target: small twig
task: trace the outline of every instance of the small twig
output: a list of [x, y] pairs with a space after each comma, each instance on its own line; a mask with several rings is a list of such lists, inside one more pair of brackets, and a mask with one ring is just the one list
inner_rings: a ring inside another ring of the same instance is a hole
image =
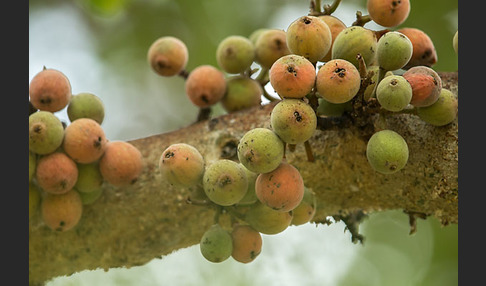
[[419, 212], [404, 210], [404, 214], [405, 213], [409, 216], [409, 220], [410, 230], [409, 235], [411, 235], [415, 234], [417, 230], [417, 226], [416, 219], [418, 218], [425, 219], [427, 218], [427, 214]]
[[307, 157], [308, 162], [313, 162], [315, 161], [312, 150], [311, 146], [309, 142], [309, 140], [308, 140], [304, 142], [304, 145]]
[[364, 236], [360, 234], [359, 233], [359, 226], [363, 219], [367, 217], [367, 216], [363, 211], [359, 210], [358, 211], [352, 212], [345, 216], [333, 216], [333, 218], [337, 221], [342, 220], [345, 224], [346, 226], [344, 231], [349, 230], [352, 236], [352, 242], [356, 244], [358, 242], [362, 244], [363, 244], [364, 240]]
[[352, 26], [364, 26], [366, 23], [371, 21], [371, 19], [369, 15], [365, 15], [363, 16], [361, 11], [357, 11], [356, 14], [356, 21], [352, 23]]
[[189, 75], [189, 72], [186, 70], [184, 69], [180, 72], [179, 72], [178, 76], [182, 77], [185, 81], [188, 77]]
[[266, 88], [262, 87], [263, 92], [263, 96], [267, 99], [272, 102], [275, 101], [279, 100], [278, 99], [273, 97], [270, 95], [268, 93], [265, 89]]
[[206, 120], [210, 118], [211, 110], [211, 108], [210, 107], [206, 107], [204, 108], [200, 108], [199, 111], [196, 122], [200, 122]]
[[245, 215], [235, 210], [234, 211], [234, 206], [230, 206], [223, 208], [233, 217], [235, 217], [240, 220], [245, 221]]
[[330, 5], [324, 5], [324, 10], [323, 14], [326, 15], [330, 15], [336, 10], [339, 5], [341, 1], [342, 0], [334, 0], [332, 4]]

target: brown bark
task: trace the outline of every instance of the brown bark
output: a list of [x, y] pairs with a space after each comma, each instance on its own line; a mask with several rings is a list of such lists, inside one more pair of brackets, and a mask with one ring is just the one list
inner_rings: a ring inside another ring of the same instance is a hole
[[[29, 222], [29, 280], [32, 285], [40, 284], [56, 276], [69, 275], [84, 270], [102, 268], [130, 267], [145, 264], [151, 260], [198, 243], [203, 233], [213, 222], [214, 209], [203, 206], [191, 205], [186, 202], [187, 197], [198, 192], [190, 189], [177, 189], [161, 179], [158, 169], [159, 158], [165, 148], [174, 143], [183, 142], [193, 145], [200, 151], [208, 162], [224, 157], [235, 157], [235, 144], [247, 130], [257, 127], [269, 127], [269, 117], [273, 104], [225, 115], [191, 125], [176, 131], [129, 141], [143, 152], [144, 169], [139, 179], [133, 185], [117, 188], [105, 183], [103, 194], [97, 202], [84, 208], [81, 222], [73, 229], [66, 232], [55, 232], [46, 227], [38, 214]], [[318, 209], [313, 221], [325, 221], [329, 215], [344, 219], [349, 214], [360, 212], [366, 213], [396, 209], [416, 214], [435, 217], [444, 224], [458, 223], [458, 126], [457, 121], [442, 127], [434, 127], [420, 120], [415, 114], [394, 114], [387, 117], [387, 127], [400, 133], [408, 143], [410, 156], [406, 167], [397, 173], [390, 175], [382, 175], [372, 170], [367, 161], [365, 154], [367, 141], [376, 129], [377, 115], [371, 117], [358, 125], [349, 120], [317, 130], [310, 141], [315, 161], [309, 162], [303, 145], [297, 145], [292, 153], [287, 149], [286, 160], [299, 169], [307, 186], [313, 189], [317, 195]], [[457, 94], [457, 73], [440, 73], [444, 87]]]

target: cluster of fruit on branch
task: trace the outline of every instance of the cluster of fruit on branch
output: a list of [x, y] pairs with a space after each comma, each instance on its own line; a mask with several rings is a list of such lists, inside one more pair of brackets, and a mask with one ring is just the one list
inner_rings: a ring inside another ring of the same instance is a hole
[[[143, 163], [141, 152], [134, 146], [128, 142], [116, 140], [108, 140], [101, 125], [105, 115], [103, 103], [99, 97], [89, 92], [73, 94], [69, 79], [59, 70], [44, 67], [30, 82], [29, 91], [29, 218], [40, 215], [45, 227], [61, 232], [73, 229], [81, 220], [84, 206], [94, 203], [102, 194], [104, 182], [117, 186], [121, 186], [134, 183], [142, 171]], [[57, 113], [66, 108], [70, 123], [66, 124], [60, 120]]]
[[[203, 235], [200, 242], [201, 253], [208, 261], [221, 262], [232, 256], [235, 260], [245, 263], [253, 261], [261, 251], [262, 243], [261, 234], [278, 234], [292, 224], [297, 225], [312, 221], [316, 208], [315, 193], [306, 187], [298, 169], [287, 162], [285, 155], [286, 147], [292, 151], [297, 143], [305, 145], [309, 161], [313, 160], [311, 147], [309, 141], [317, 128], [319, 117], [353, 115], [363, 117], [376, 115], [384, 118], [382, 126], [372, 135], [367, 144], [366, 154], [370, 167], [381, 174], [394, 174], [405, 167], [409, 157], [407, 143], [401, 135], [387, 128], [385, 115], [404, 113], [419, 117], [428, 124], [442, 126], [453, 122], [457, 115], [457, 96], [442, 86], [441, 77], [431, 68], [438, 60], [433, 42], [426, 33], [416, 28], [395, 28], [405, 21], [409, 14], [411, 6], [409, 1], [369, 0], [367, 4], [368, 15], [356, 12], [357, 20], [349, 27], [333, 14], [341, 0], [321, 7], [320, 1], [311, 1], [310, 13], [293, 20], [285, 30], [266, 28], [258, 29], [248, 36], [230, 35], [220, 41], [216, 51], [217, 67], [205, 64], [187, 72], [188, 50], [183, 41], [173, 36], [163, 36], [152, 43], [148, 50], [148, 63], [159, 76], [182, 76], [185, 80], [185, 91], [189, 100], [201, 110], [200, 114], [208, 114], [207, 110], [219, 102], [227, 112], [234, 112], [262, 104], [262, 97], [278, 102], [272, 109], [269, 128], [255, 128], [247, 131], [239, 141], [237, 148], [237, 161], [223, 158], [209, 161], [193, 146], [180, 142], [168, 146], [160, 156], [159, 169], [161, 176], [175, 187], [195, 189], [197, 200], [190, 198], [189, 203], [210, 206], [216, 209], [214, 223]], [[383, 26], [385, 30], [376, 31], [363, 27], [369, 20]], [[220, 223], [219, 216], [223, 213], [230, 214], [231, 226]], [[279, 98], [273, 97], [264, 89], [269, 84]], [[453, 46], [457, 53], [457, 32], [453, 40]]]

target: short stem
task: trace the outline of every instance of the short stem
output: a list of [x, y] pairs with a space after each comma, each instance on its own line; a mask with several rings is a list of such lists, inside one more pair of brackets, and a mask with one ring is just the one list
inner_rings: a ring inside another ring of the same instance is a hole
[[356, 14], [356, 21], [352, 23], [352, 26], [364, 26], [366, 23], [371, 21], [371, 19], [369, 15], [365, 15], [363, 16], [361, 11], [357, 11]]
[[379, 67], [378, 72], [378, 74], [376, 82], [374, 86], [374, 88], [370, 97], [371, 98], [376, 97], [376, 93], [377, 87], [381, 80], [384, 78], [387, 71], [381, 67]]
[[233, 209], [233, 207], [229, 206], [231, 207], [226, 207], [225, 210], [229, 212], [232, 217], [236, 217], [236, 218], [244, 221], [245, 220], [245, 216], [242, 214]]
[[268, 94], [268, 92], [264, 89], [266, 88], [262, 87], [263, 92], [263, 96], [267, 99], [272, 102], [277, 100], [279, 100], [275, 98]]
[[312, 150], [311, 146], [308, 140], [304, 142], [304, 145], [308, 161], [309, 162], [313, 162], [315, 161]]
[[189, 72], [186, 70], [184, 69], [180, 72], [179, 72], [178, 76], [182, 77], [185, 81], [188, 77], [189, 75]]
[[332, 4], [330, 5], [325, 5], [324, 8], [324, 15], [331, 15], [336, 9], [339, 5], [341, 1], [342, 0], [334, 0]]
[[211, 109], [210, 107], [206, 107], [204, 108], [200, 108], [199, 111], [196, 122], [200, 122], [209, 119], [211, 113]]

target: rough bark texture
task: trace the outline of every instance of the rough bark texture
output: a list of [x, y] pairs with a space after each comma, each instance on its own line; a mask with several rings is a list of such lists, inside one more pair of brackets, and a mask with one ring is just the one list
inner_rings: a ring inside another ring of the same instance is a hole
[[[126, 187], [116, 188], [108, 184], [104, 185], [103, 194], [97, 202], [84, 208], [81, 221], [74, 229], [66, 232], [54, 232], [44, 225], [39, 214], [29, 221], [29, 280], [32, 285], [40, 285], [56, 276], [69, 275], [86, 269], [129, 267], [145, 264], [154, 258], [161, 257], [172, 252], [198, 243], [204, 231], [213, 223], [214, 209], [190, 204], [185, 201], [189, 195], [195, 196], [196, 190], [175, 188], [161, 179], [158, 169], [159, 158], [165, 148], [174, 143], [185, 142], [198, 148], [208, 162], [224, 157], [235, 156], [235, 144], [247, 130], [257, 127], [268, 127], [272, 103], [265, 106], [223, 116], [194, 124], [176, 131], [131, 141], [142, 152], [144, 160], [144, 171], [136, 183]], [[382, 175], [372, 170], [367, 161], [365, 153], [367, 141], [376, 129], [377, 116], [371, 116], [367, 125], [344, 124], [316, 131], [310, 141], [315, 161], [308, 162], [304, 146], [297, 145], [293, 152], [287, 151], [286, 159], [300, 170], [306, 185], [314, 190], [317, 195], [318, 209], [313, 221], [325, 221], [327, 216], [344, 217], [354, 212], [372, 212], [396, 209], [437, 217], [444, 225], [458, 222], [458, 120], [446, 126], [436, 127], [426, 124], [415, 115], [399, 114], [387, 116], [387, 127], [400, 133], [408, 143], [410, 156], [406, 167], [399, 172], [391, 175]], [[440, 73], [444, 86], [457, 94], [457, 73]]]

